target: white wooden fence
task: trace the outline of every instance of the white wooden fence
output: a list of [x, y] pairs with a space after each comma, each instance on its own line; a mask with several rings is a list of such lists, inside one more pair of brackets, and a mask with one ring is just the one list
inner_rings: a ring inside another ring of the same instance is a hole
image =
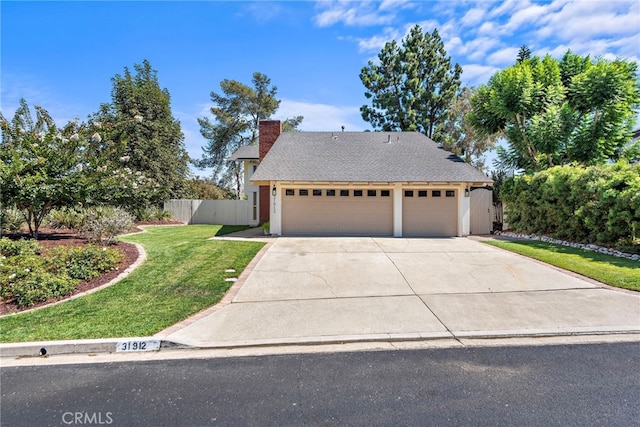
[[250, 225], [250, 219], [251, 207], [247, 200], [207, 200], [185, 199], [173, 199], [164, 202], [164, 209], [172, 214], [174, 220], [190, 224], [208, 224], [231, 225]]

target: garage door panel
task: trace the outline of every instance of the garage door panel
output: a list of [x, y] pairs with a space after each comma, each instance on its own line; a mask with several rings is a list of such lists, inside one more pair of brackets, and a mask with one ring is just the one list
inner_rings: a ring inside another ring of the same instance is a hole
[[448, 237], [457, 235], [458, 208], [457, 195], [457, 190], [454, 192], [452, 197], [446, 197], [447, 191], [443, 189], [434, 191], [440, 191], [440, 197], [433, 197], [433, 190], [429, 190], [426, 197], [418, 197], [418, 191], [413, 191], [413, 197], [407, 197], [406, 193], [403, 194], [403, 236], [412, 237]]
[[339, 196], [326, 196], [324, 190], [321, 196], [301, 196], [297, 190], [293, 196], [283, 196], [282, 231], [284, 235], [338, 235], [347, 236], [370, 235], [383, 236], [392, 235], [393, 220], [392, 197], [381, 197], [378, 192], [376, 197], [367, 196], [365, 191], [363, 196], [356, 198], [351, 190], [349, 197]]

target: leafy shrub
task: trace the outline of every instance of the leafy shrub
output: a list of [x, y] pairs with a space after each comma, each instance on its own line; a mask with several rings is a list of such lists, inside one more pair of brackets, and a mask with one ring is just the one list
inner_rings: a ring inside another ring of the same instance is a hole
[[7, 257], [12, 257], [20, 255], [35, 255], [40, 253], [41, 249], [36, 240], [19, 239], [21, 240], [12, 240], [8, 238], [4, 237], [0, 239], [0, 256]]
[[21, 307], [30, 306], [48, 299], [65, 296], [72, 292], [79, 280], [73, 279], [66, 275], [53, 274], [46, 269], [45, 261], [37, 255], [29, 254], [8, 257], [0, 262], [0, 295], [4, 301], [14, 301]]
[[[121, 253], [115, 249], [101, 248], [96, 246], [78, 247], [58, 247], [50, 250], [42, 256], [38, 256], [35, 249], [28, 246], [24, 251], [20, 252], [14, 249], [0, 259], [0, 296], [3, 301], [14, 301], [21, 307], [30, 306], [48, 299], [66, 296], [72, 292], [78, 283], [97, 277], [100, 273], [113, 269], [122, 259]], [[7, 239], [0, 239], [0, 243], [5, 244]], [[29, 241], [16, 241], [21, 245]]]
[[85, 218], [85, 211], [81, 209], [66, 208], [55, 209], [50, 212], [47, 217], [47, 225], [52, 228], [65, 228], [75, 230], [82, 228]]
[[[45, 271], [33, 273], [24, 279], [14, 282], [7, 286], [10, 290], [12, 297], [20, 307], [27, 307], [47, 300], [51, 298], [57, 298], [65, 296], [71, 293], [75, 288], [79, 281], [75, 279], [72, 279], [67, 276], [57, 276]], [[0, 282], [0, 288], [5, 288], [4, 284]], [[4, 297], [5, 292], [2, 292]]]
[[94, 245], [90, 245], [84, 248], [80, 247], [66, 247], [62, 246], [51, 249], [47, 254], [48, 263], [50, 270], [64, 274], [74, 279], [87, 280], [97, 277], [102, 273], [110, 270], [122, 260], [122, 254], [115, 249], [103, 248]]
[[116, 236], [125, 232], [134, 226], [134, 219], [129, 213], [122, 209], [110, 207], [102, 207], [98, 208], [94, 208], [88, 211], [85, 217], [85, 221], [80, 230], [90, 242], [98, 242], [102, 244], [110, 244], [115, 242]]
[[173, 217], [172, 213], [166, 210], [160, 208], [156, 208], [155, 211], [155, 218], [159, 221], [170, 221], [174, 218]]
[[172, 215], [170, 212], [158, 207], [145, 207], [147, 208], [138, 209], [134, 210], [133, 214], [135, 218], [139, 221], [144, 221], [148, 222], [153, 221], [168, 221], [172, 219]]
[[640, 165], [633, 166], [623, 162], [610, 165], [584, 167], [566, 166], [556, 167], [531, 175], [516, 177], [505, 182], [500, 194], [506, 206], [506, 214], [512, 230], [528, 233], [543, 234], [566, 240], [587, 243], [616, 244], [623, 245], [636, 240], [640, 229]]
[[133, 215], [137, 221], [152, 221], [153, 219], [153, 208], [147, 207], [146, 208], [136, 209], [133, 211]]
[[3, 232], [12, 233], [16, 233], [20, 231], [23, 225], [25, 225], [25, 220], [23, 215], [21, 211], [13, 207], [0, 210], [0, 230]]

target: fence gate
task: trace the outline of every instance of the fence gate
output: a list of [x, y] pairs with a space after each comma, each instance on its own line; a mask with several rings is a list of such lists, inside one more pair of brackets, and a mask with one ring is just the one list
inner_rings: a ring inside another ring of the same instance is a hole
[[471, 191], [470, 196], [470, 234], [475, 235], [481, 235], [488, 234], [492, 231], [493, 225], [492, 210], [493, 206], [492, 197], [492, 191], [485, 188], [476, 188]]

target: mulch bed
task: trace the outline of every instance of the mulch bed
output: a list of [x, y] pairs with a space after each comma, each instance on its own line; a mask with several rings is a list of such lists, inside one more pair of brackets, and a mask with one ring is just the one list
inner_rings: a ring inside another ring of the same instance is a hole
[[[88, 281], [80, 283], [75, 289], [73, 293], [63, 298], [51, 299], [26, 308], [19, 308], [15, 303], [0, 301], [0, 315], [26, 310], [50, 304], [59, 300], [65, 299], [73, 295], [93, 289], [107, 283], [116, 277], [123, 271], [136, 261], [139, 255], [136, 246], [130, 243], [120, 242], [116, 244], [108, 246], [118, 250], [124, 255], [116, 270], [107, 272], [98, 277]], [[72, 247], [85, 246], [89, 244], [86, 239], [69, 230], [61, 229], [51, 229], [41, 228], [38, 240], [38, 244], [46, 250], [59, 246], [70, 246]], [[139, 228], [131, 231], [141, 231]]]

